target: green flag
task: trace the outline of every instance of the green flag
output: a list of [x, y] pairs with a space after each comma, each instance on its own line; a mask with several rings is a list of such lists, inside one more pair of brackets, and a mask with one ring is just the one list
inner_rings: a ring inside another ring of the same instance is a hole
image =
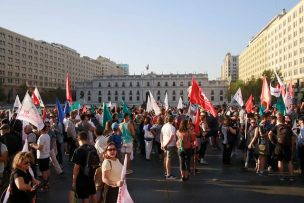
[[95, 114], [95, 109], [93, 105], [92, 104], [90, 109], [92, 114]]
[[126, 113], [130, 115], [131, 115], [131, 113], [128, 108], [124, 100], [122, 100], [123, 113], [126, 114]]
[[107, 103], [103, 103], [103, 114], [102, 123], [102, 127], [105, 128], [106, 122], [110, 121], [111, 119], [112, 121], [112, 116], [106, 104]]
[[275, 105], [275, 108], [284, 115], [285, 115], [286, 111], [286, 109], [283, 99], [282, 95], [281, 93], [280, 97], [277, 98], [277, 101]]
[[79, 109], [80, 102], [78, 101], [74, 102], [70, 107], [70, 111], [77, 110]]

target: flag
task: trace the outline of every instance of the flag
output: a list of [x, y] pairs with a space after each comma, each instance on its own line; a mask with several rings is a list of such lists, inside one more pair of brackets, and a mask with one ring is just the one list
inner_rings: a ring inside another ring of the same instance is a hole
[[37, 88], [38, 87], [35, 87], [34, 92], [35, 95], [39, 101], [39, 103], [40, 107], [44, 107], [45, 106], [43, 102], [39, 92]]
[[112, 120], [112, 116], [107, 106], [106, 105], [105, 101], [103, 104], [103, 114], [102, 127], [105, 128], [106, 124], [106, 122]]
[[122, 110], [124, 114], [128, 114], [131, 115], [132, 114], [128, 108], [124, 100], [122, 100]]
[[86, 113], [87, 109], [86, 105], [84, 105], [82, 111], [82, 113]]
[[247, 101], [245, 105], [246, 107], [246, 111], [247, 113], [251, 113], [252, 112], [253, 104], [253, 97], [251, 94]]
[[77, 110], [81, 109], [79, 108], [80, 106], [80, 102], [78, 101], [74, 102], [70, 107], [70, 111]]
[[32, 96], [32, 100], [34, 105], [40, 106], [40, 104], [39, 100], [33, 91]]
[[274, 72], [278, 81], [278, 84], [279, 82], [280, 86], [284, 86], [284, 84], [280, 77], [279, 76], [276, 71], [276, 69], [274, 69]]
[[95, 109], [93, 105], [92, 104], [90, 110], [92, 114], [95, 114]]
[[189, 87], [188, 90], [189, 101], [193, 104], [200, 104], [201, 100], [200, 102], [200, 88], [198, 84], [195, 80], [196, 79], [192, 78], [192, 86]]
[[233, 98], [236, 102], [237, 101], [238, 104], [242, 107], [244, 104], [242, 95], [241, 90], [241, 88], [239, 88]]
[[215, 109], [210, 101], [199, 86], [198, 85], [194, 78], [192, 78], [192, 87], [191, 85], [188, 89], [188, 93], [189, 101], [193, 104], [197, 104], [199, 105], [207, 111], [210, 112], [215, 118], [217, 115], [217, 113]]
[[155, 115], [160, 115], [161, 113], [161, 111], [154, 98], [150, 90], [149, 91], [150, 95], [151, 105], [155, 113]]
[[201, 133], [200, 132], [200, 110], [201, 109], [197, 108], [195, 119], [195, 125], [194, 132], [197, 134]]
[[127, 160], [127, 155], [125, 155], [123, 168], [121, 174], [121, 179], [123, 182], [123, 184], [119, 189], [117, 200], [117, 203], [134, 203], [128, 191], [126, 181], [125, 175], [126, 177]]
[[263, 78], [262, 90], [260, 98], [261, 104], [263, 106], [267, 108], [265, 109], [268, 109], [270, 104], [271, 96], [270, 97], [270, 92], [267, 80], [265, 76]]
[[284, 115], [286, 114], [286, 109], [283, 99], [282, 95], [280, 95], [280, 96], [277, 100], [276, 105], [275, 103], [275, 108]]
[[270, 84], [270, 94], [278, 98], [281, 94], [281, 92], [280, 88], [275, 87], [275, 88], [271, 86], [271, 82]]
[[291, 78], [289, 85], [289, 91], [288, 92], [290, 97], [293, 98], [294, 95], [293, 90], [292, 84], [292, 80]]
[[260, 104], [259, 111], [259, 115], [262, 116], [265, 110], [265, 107], [261, 105]]
[[177, 109], [183, 109], [183, 102], [181, 97], [180, 96], [179, 101], [177, 107]]
[[69, 101], [66, 101], [65, 104], [64, 111], [64, 115], [66, 115], [70, 113], [70, 105]]
[[42, 119], [38, 112], [38, 111], [35, 105], [34, 105], [30, 96], [28, 93], [26, 93], [22, 103], [22, 106], [20, 110], [17, 115], [16, 119], [26, 121], [32, 124], [38, 128], [40, 131], [44, 126], [44, 124]]
[[72, 97], [71, 91], [70, 87], [71, 89], [70, 84], [70, 77], [69, 73], [67, 73], [66, 78], [66, 98], [70, 103], [71, 105], [72, 103]]
[[16, 98], [14, 103], [13, 108], [17, 108], [17, 113], [18, 113], [20, 109], [22, 104], [21, 103], [18, 95], [16, 95]]
[[149, 69], [149, 63], [146, 67], [147, 72]]
[[61, 105], [60, 101], [57, 99], [56, 100], [56, 105], [57, 109], [58, 119], [60, 122], [61, 123], [63, 124], [64, 114], [64, 112]]
[[169, 108], [168, 99], [168, 94], [166, 91], [164, 102], [165, 109], [167, 112]]
[[46, 118], [46, 114], [47, 112], [46, 107], [45, 108], [44, 106], [42, 115], [42, 119], [44, 122]]
[[149, 112], [153, 110], [153, 108], [151, 102], [150, 96], [148, 95], [146, 108], [146, 112]]

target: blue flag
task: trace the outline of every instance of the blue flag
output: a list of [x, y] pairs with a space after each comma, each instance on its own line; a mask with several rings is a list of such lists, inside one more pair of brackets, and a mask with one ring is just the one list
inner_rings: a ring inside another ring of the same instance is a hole
[[70, 113], [70, 106], [69, 101], [67, 101], [65, 102], [64, 113], [65, 115]]
[[59, 122], [63, 124], [64, 114], [60, 101], [57, 99], [56, 98], [56, 103], [57, 111]]

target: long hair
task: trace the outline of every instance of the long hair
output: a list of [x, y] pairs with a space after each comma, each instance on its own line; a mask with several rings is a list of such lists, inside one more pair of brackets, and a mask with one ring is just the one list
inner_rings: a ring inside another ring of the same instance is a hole
[[186, 120], [182, 120], [181, 124], [180, 122], [179, 131], [182, 132], [187, 132], [188, 130], [188, 120], [184, 119]]
[[[114, 142], [110, 142], [106, 145], [105, 150], [103, 153], [103, 158], [106, 159], [110, 159], [112, 158], [108, 156], [107, 153], [108, 149], [110, 146], [114, 146], [117, 151], [117, 148]], [[119, 157], [118, 156], [118, 153], [116, 153], [116, 157], [115, 158]]]

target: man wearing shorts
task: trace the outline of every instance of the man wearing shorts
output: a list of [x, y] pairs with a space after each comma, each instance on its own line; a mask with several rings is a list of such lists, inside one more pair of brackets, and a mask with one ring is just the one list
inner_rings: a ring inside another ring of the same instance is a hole
[[173, 127], [174, 118], [171, 114], [168, 118], [168, 122], [162, 127], [160, 137], [161, 147], [164, 151], [165, 155], [164, 156], [164, 164], [166, 172], [166, 179], [176, 179], [176, 177], [171, 174], [171, 161], [175, 153], [176, 149], [176, 130], [174, 126]]
[[40, 135], [38, 139], [37, 144], [35, 143], [30, 144], [31, 147], [37, 150], [37, 157], [39, 169], [42, 174], [42, 180], [43, 178], [42, 185], [42, 190], [47, 191], [49, 188], [49, 182], [50, 172], [49, 168], [50, 152], [50, 137], [47, 133], [50, 127], [49, 125], [45, 125], [41, 131], [40, 130]]
[[133, 138], [135, 135], [135, 130], [133, 125], [130, 121], [130, 115], [126, 113], [125, 115], [124, 113], [124, 121], [120, 124], [120, 128], [123, 144], [121, 150], [122, 155], [122, 159], [124, 159], [126, 153], [127, 155], [127, 169], [126, 174], [130, 174], [134, 172], [131, 169], [131, 155], [133, 152]]

